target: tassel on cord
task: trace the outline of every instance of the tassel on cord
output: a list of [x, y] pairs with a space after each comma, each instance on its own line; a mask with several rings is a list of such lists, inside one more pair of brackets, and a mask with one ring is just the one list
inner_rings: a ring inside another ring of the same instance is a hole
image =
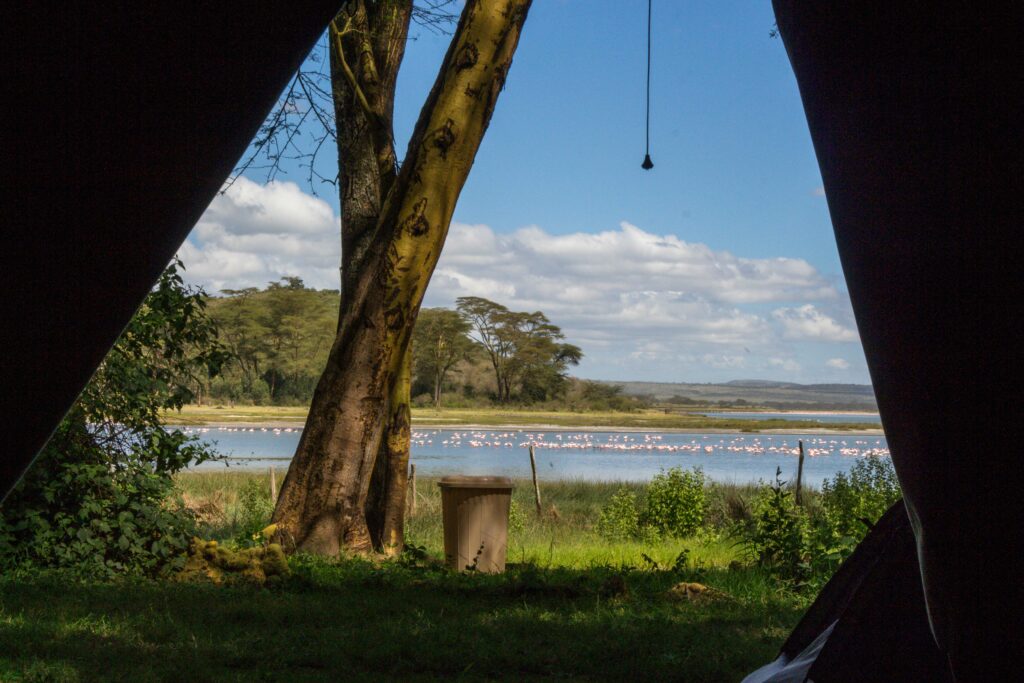
[[641, 168], [645, 170], [650, 170], [654, 166], [649, 153], [650, 106], [650, 84], [651, 62], [651, 18], [652, 0], [648, 0], [647, 44], [647, 69], [646, 92], [646, 114], [645, 137], [645, 157], [643, 162]]

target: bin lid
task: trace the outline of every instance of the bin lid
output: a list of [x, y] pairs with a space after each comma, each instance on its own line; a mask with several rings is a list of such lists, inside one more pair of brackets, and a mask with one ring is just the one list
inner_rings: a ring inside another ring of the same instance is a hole
[[438, 486], [448, 488], [476, 488], [499, 489], [510, 489], [514, 488], [513, 482], [509, 477], [495, 476], [468, 476], [458, 475], [456, 476], [446, 476], [439, 480]]

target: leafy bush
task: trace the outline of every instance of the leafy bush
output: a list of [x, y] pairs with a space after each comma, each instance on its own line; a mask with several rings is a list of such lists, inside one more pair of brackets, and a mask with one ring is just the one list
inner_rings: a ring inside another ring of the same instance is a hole
[[809, 569], [809, 529], [806, 514], [792, 499], [792, 493], [784, 487], [779, 467], [774, 483], [763, 487], [755, 499], [752, 520], [742, 530], [745, 544], [758, 563], [778, 575], [788, 578], [798, 578], [806, 575]]
[[604, 537], [611, 540], [622, 540], [637, 536], [640, 528], [640, 517], [637, 504], [637, 498], [635, 494], [626, 488], [620, 488], [611, 498], [608, 504], [603, 507], [596, 527], [599, 534]]
[[180, 504], [167, 500], [173, 487], [170, 478], [143, 465], [137, 453], [118, 467], [111, 467], [107, 452], [82, 436], [88, 433], [76, 424], [77, 415], [64, 421], [25, 477], [3, 505], [3, 516], [0, 520], [0, 564], [10, 566], [74, 567], [87, 576], [103, 576], [126, 572], [152, 574], [168, 563], [178, 563], [194, 531], [193, 519]]
[[273, 506], [268, 487], [259, 479], [254, 478], [247, 481], [239, 492], [237, 506], [235, 510], [235, 522], [238, 532], [235, 540], [242, 546], [254, 546], [259, 540], [259, 534], [269, 523], [273, 510]]
[[93, 577], [123, 573], [154, 574], [181, 561], [194, 529], [194, 520], [180, 503], [169, 499], [173, 488], [172, 474], [187, 466], [216, 456], [178, 430], [164, 430], [160, 411], [180, 408], [193, 397], [192, 389], [201, 377], [216, 374], [227, 355], [216, 340], [216, 328], [206, 315], [202, 294], [184, 286], [175, 262], [169, 266], [27, 473], [0, 507], [0, 567], [67, 567]]
[[892, 504], [899, 500], [902, 494], [891, 460], [876, 455], [857, 460], [848, 474], [838, 472], [832, 480], [826, 479], [822, 486], [821, 503], [823, 518], [815, 530], [816, 558], [818, 562], [835, 566], [851, 553], [870, 528]]
[[902, 493], [890, 459], [871, 455], [855, 462], [848, 475], [840, 472], [831, 480], [826, 479], [822, 486], [822, 505], [832, 531], [839, 536], [849, 536], [859, 540], [887, 509], [901, 497]]
[[687, 471], [677, 467], [656, 475], [647, 489], [646, 504], [641, 520], [641, 526], [651, 526], [664, 535], [680, 538], [691, 535], [703, 524], [706, 505], [705, 496], [705, 478], [701, 469], [697, 468]]

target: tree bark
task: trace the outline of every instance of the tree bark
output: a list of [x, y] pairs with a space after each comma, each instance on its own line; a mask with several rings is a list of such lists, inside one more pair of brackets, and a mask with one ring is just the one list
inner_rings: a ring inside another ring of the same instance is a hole
[[435, 408], [440, 408], [442, 387], [444, 377], [444, 373], [439, 369], [435, 374], [434, 401]]
[[468, 0], [436, 81], [420, 115], [400, 172], [396, 174], [391, 119], [395, 82], [408, 29], [411, 3], [349, 0], [330, 27], [332, 71], [341, 173], [342, 229], [342, 304], [337, 335], [325, 370], [314, 393], [307, 423], [283, 486], [273, 519], [297, 549], [332, 556], [343, 550], [398, 552], [401, 548], [409, 443], [409, 387], [411, 331], [430, 277], [441, 252], [455, 206], [507, 75], [531, 0]]
[[373, 546], [389, 556], [400, 553], [404, 545], [404, 512], [406, 508], [406, 493], [408, 486], [408, 470], [410, 455], [411, 432], [409, 399], [411, 379], [411, 354], [405, 352], [403, 359], [403, 365], [392, 389], [385, 430], [372, 476], [366, 505], [368, 526]]

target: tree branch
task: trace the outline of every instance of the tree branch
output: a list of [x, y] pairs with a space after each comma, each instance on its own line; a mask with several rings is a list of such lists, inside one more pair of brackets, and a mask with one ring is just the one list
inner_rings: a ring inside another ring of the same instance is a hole
[[350, 85], [357, 100], [369, 117], [376, 118], [377, 114], [370, 105], [355, 75], [348, 64], [345, 55], [342, 37], [348, 33], [355, 32], [348, 27], [351, 25], [351, 17], [346, 21], [346, 26], [344, 30], [338, 30], [336, 20], [332, 20], [331, 24], [332, 34], [335, 44], [335, 49], [344, 74]]

